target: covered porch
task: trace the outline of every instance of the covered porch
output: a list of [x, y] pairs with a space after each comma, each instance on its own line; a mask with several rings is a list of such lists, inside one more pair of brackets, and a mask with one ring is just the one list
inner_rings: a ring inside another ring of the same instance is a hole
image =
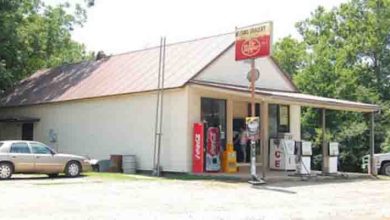
[[[285, 92], [257, 89], [255, 97], [256, 103], [256, 115], [260, 117], [260, 142], [257, 150], [257, 171], [258, 175], [266, 179], [285, 176], [289, 176], [287, 172], [270, 170], [270, 138], [275, 138], [284, 133], [289, 133], [294, 141], [301, 141], [301, 123], [300, 121], [301, 107], [309, 107], [321, 109], [322, 113], [322, 128], [324, 132], [326, 128], [326, 110], [336, 110], [361, 112], [369, 114], [371, 119], [370, 128], [370, 153], [372, 159], [374, 152], [374, 114], [379, 111], [379, 106], [368, 104], [315, 96], [293, 92]], [[250, 109], [248, 105], [250, 102], [250, 93], [248, 87], [233, 85], [200, 81], [192, 81], [190, 87], [191, 100], [206, 98], [225, 100], [226, 104], [226, 145], [234, 145], [237, 131], [237, 119], [244, 118], [250, 114]], [[324, 134], [322, 140], [322, 154], [323, 158], [321, 175], [327, 174], [329, 164], [326, 163], [328, 156], [327, 143], [333, 140], [327, 140]], [[230, 174], [238, 177], [243, 176], [249, 176], [249, 161], [244, 161], [238, 154], [238, 173]], [[203, 175], [228, 175], [225, 173], [206, 173]], [[369, 174], [376, 175], [375, 169], [369, 169]], [[370, 166], [371, 168], [375, 165], [371, 162]], [[200, 120], [204, 120], [203, 115]], [[235, 148], [236, 151], [240, 149]]]

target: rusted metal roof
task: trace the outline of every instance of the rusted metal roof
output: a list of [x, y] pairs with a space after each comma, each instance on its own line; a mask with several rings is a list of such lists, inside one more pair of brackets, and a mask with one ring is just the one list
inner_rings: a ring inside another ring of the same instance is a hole
[[[265, 101], [272, 103], [278, 103], [295, 104], [308, 107], [321, 108], [337, 110], [349, 111], [366, 112], [375, 112], [380, 110], [380, 107], [377, 105], [350, 101], [331, 98], [316, 96], [302, 93], [294, 92], [289, 92], [266, 90], [257, 87], [256, 92], [257, 97]], [[215, 88], [232, 90], [234, 91], [248, 93], [250, 92], [249, 88], [244, 86], [224, 84], [212, 82], [208, 82], [192, 80], [191, 83], [197, 85]]]
[[[155, 47], [112, 56], [96, 61], [92, 61], [75, 64], [67, 65], [56, 68], [39, 71], [23, 81], [13, 90], [0, 100], [1, 107], [28, 105], [72, 100], [116, 95], [155, 90], [157, 87], [158, 65], [159, 57], [159, 47]], [[166, 51], [165, 78], [165, 88], [175, 88], [183, 86], [186, 83], [232, 45], [234, 41], [234, 34], [230, 33], [195, 40], [171, 44], [167, 44]]]

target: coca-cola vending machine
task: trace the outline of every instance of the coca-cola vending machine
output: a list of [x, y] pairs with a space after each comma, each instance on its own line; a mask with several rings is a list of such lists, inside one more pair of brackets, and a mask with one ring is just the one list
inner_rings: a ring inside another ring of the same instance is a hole
[[219, 127], [208, 127], [201, 123], [193, 123], [193, 136], [192, 169], [192, 173], [201, 173], [205, 171], [210, 172], [216, 172], [220, 171], [221, 167], [221, 155], [222, 151], [221, 140], [221, 133]]
[[193, 155], [192, 160], [193, 158], [193, 164], [192, 169], [193, 173], [200, 173], [204, 172], [204, 125], [201, 123], [194, 123], [193, 130]]
[[216, 172], [220, 171], [221, 167], [221, 152], [222, 152], [220, 131], [219, 127], [208, 127], [206, 133], [206, 156], [205, 154], [206, 159], [205, 170], [209, 172]]

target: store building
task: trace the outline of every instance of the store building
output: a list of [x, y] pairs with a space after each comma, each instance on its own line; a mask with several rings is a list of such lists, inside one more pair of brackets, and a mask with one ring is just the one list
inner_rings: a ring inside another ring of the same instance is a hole
[[[142, 170], [152, 170], [155, 128], [156, 96], [159, 48], [155, 47], [107, 57], [99, 60], [67, 65], [52, 69], [39, 71], [23, 81], [14, 89], [1, 99], [0, 114], [0, 139], [31, 139], [46, 143], [61, 152], [73, 153], [100, 159], [108, 159], [111, 154], [135, 154], [137, 158], [137, 169]], [[246, 75], [249, 69], [249, 64], [244, 62], [236, 62], [234, 58], [234, 33], [220, 35], [167, 45], [166, 53], [164, 105], [161, 153], [161, 164], [163, 171], [192, 172], [193, 123], [202, 122], [209, 126], [218, 127], [220, 132], [220, 143], [223, 149], [228, 144], [233, 144], [235, 135], [239, 130], [249, 112], [250, 95]], [[294, 140], [301, 140], [301, 128], [300, 119], [302, 106], [346, 111], [375, 112], [380, 108], [375, 105], [321, 97], [300, 93], [286, 74], [278, 66], [272, 58], [256, 59], [256, 65], [262, 75], [256, 83], [256, 114], [260, 116], [262, 141], [258, 146], [258, 162], [268, 167], [268, 144], [270, 137], [276, 137], [282, 133], [290, 133]], [[243, 164], [242, 155], [238, 155], [238, 162]]]

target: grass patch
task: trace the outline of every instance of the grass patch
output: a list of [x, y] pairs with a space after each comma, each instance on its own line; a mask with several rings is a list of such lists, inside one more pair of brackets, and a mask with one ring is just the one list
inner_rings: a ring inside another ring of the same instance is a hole
[[243, 182], [239, 178], [230, 176], [219, 176], [197, 175], [181, 173], [163, 173], [163, 176], [159, 177], [152, 176], [145, 174], [131, 174], [100, 172], [89, 172], [84, 175], [89, 178], [98, 180], [119, 181], [140, 181], [138, 180], [145, 181], [176, 181], [174, 180], [183, 181], [211, 181], [228, 182], [232, 183], [233, 182]]
[[86, 175], [84, 176], [91, 178], [104, 180], [121, 181], [128, 181], [147, 180], [152, 180], [156, 179], [156, 178], [140, 175], [129, 174], [117, 173], [99, 172], [89, 172], [84, 174]]
[[[82, 181], [78, 182], [55, 182], [35, 183], [32, 185], [45, 186], [49, 186], [64, 185], [72, 185], [83, 184], [88, 183], [86, 182], [81, 182]], [[92, 183], [101, 183], [101, 181], [95, 181], [93, 182]], [[89, 183], [91, 183], [92, 182], [88, 182]]]
[[202, 175], [184, 174], [166, 174], [163, 176], [167, 179], [180, 180], [186, 181], [187, 179], [188, 181], [195, 180], [211, 180], [228, 181], [233, 181], [235, 182], [239, 180], [237, 177], [221, 176], [212, 176]]

